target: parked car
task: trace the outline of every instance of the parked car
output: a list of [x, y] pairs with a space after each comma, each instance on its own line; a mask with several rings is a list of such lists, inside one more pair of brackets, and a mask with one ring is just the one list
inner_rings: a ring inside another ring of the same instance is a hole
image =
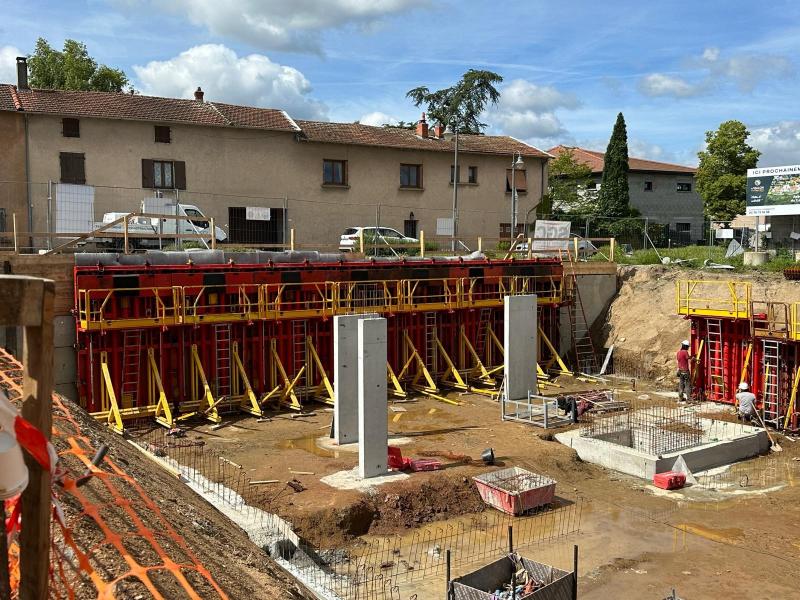
[[[598, 253], [598, 249], [590, 240], [584, 239], [574, 234], [570, 235], [571, 240], [569, 244], [569, 251], [574, 251], [575, 245], [574, 239], [578, 238], [578, 251], [580, 256], [589, 257]], [[528, 249], [528, 244], [526, 240], [517, 244], [515, 248], [515, 252], [523, 252], [527, 253]]]
[[419, 239], [406, 236], [394, 229], [385, 227], [362, 227], [348, 227], [343, 233], [340, 238], [339, 250], [344, 252], [359, 251], [359, 241], [362, 231], [366, 242], [370, 243], [374, 242], [391, 246], [401, 244], [419, 244]]

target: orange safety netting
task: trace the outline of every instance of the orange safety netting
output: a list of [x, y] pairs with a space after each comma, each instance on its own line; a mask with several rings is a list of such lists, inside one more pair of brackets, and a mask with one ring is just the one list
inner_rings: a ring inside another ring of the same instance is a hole
[[[217, 598], [227, 600], [227, 596], [204, 566], [191, 551], [187, 543], [163, 515], [159, 507], [134, 478], [107, 456], [99, 468], [92, 466], [91, 460], [100, 444], [83, 432], [79, 423], [66, 404], [54, 393], [52, 440], [59, 453], [59, 464], [68, 474], [62, 478], [62, 486], [54, 486], [54, 508], [51, 532], [50, 575], [50, 598], [113, 598], [119, 596], [164, 599], [176, 597], [195, 599]], [[0, 384], [11, 401], [19, 402], [22, 395], [22, 365], [4, 350], [0, 348]], [[13, 539], [9, 548], [12, 594], [16, 594], [19, 583], [18, 546]], [[75, 479], [90, 468], [96, 481], [78, 488]], [[13, 504], [6, 502], [6, 515], [11, 513]], [[63, 508], [63, 527], [59, 518]]]

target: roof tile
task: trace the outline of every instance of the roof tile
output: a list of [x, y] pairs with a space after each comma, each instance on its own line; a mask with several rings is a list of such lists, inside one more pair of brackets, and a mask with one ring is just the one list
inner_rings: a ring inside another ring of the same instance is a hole
[[[633, 157], [629, 157], [629, 171], [635, 171], [658, 172], [681, 173], [692, 174], [696, 173], [696, 168], [687, 166], [655, 161]], [[572, 149], [576, 160], [591, 167], [593, 173], [602, 173], [604, 165], [604, 153], [577, 147], [570, 147], [559, 145], [547, 151], [556, 157], [566, 149]]]

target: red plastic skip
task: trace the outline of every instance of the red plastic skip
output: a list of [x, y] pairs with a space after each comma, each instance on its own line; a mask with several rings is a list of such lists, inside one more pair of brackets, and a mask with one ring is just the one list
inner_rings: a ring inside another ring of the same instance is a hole
[[667, 471], [665, 472], [654, 474], [653, 481], [654, 485], [659, 488], [668, 490], [677, 489], [684, 487], [686, 480], [686, 474], [674, 471]]

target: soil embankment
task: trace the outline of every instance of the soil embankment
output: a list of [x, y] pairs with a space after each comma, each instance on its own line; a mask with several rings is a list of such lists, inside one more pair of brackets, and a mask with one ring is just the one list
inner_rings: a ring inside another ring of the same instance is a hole
[[723, 281], [744, 281], [752, 283], [752, 297], [754, 301], [793, 302], [800, 301], [800, 283], [786, 280], [780, 273], [736, 273], [694, 269], [683, 269], [660, 265], [620, 266], [618, 270], [619, 292], [609, 308], [601, 339], [605, 347], [614, 344], [614, 363], [616, 372], [649, 379], [670, 378], [675, 371], [674, 356], [682, 340], [689, 337], [689, 322], [677, 313], [676, 282], [682, 280]]

